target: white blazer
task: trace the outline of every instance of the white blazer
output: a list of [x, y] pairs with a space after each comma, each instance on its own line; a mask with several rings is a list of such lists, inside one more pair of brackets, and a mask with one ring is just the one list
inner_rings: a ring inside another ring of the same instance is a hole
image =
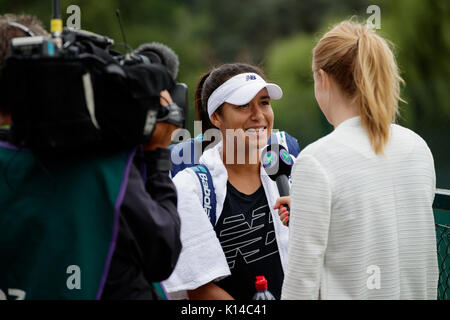
[[[178, 199], [177, 206], [181, 222], [181, 239], [183, 247], [176, 266], [170, 277], [162, 283], [171, 298], [185, 298], [185, 290], [192, 290], [210, 282], [219, 280], [231, 274], [224, 252], [213, 228], [202, 206], [202, 191], [198, 176], [190, 169], [185, 169], [177, 174], [173, 180], [177, 189]], [[217, 222], [220, 217], [227, 192], [227, 185], [228, 175], [221, 156], [222, 144], [221, 142], [213, 148], [205, 151], [198, 161], [207, 167], [211, 174], [215, 190], [217, 203], [216, 216]], [[286, 266], [288, 235], [289, 229], [282, 224], [277, 212], [272, 208], [279, 196], [276, 183], [269, 178], [261, 165], [261, 179], [274, 223], [275, 234], [283, 270]]]
[[391, 125], [391, 135], [385, 150], [385, 156], [374, 153], [365, 130], [362, 126], [360, 116], [343, 122], [330, 134], [305, 148], [298, 157], [292, 172], [290, 232], [288, 255], [289, 260], [282, 291], [282, 299], [437, 299], [438, 272], [435, 228], [432, 207], [435, 191], [435, 173], [432, 155], [425, 141], [412, 131], [397, 125]]

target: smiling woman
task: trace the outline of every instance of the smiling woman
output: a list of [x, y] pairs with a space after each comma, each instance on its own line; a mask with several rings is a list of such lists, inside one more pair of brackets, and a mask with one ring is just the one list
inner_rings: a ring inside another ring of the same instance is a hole
[[216, 220], [210, 221], [202, 205], [202, 185], [193, 170], [186, 169], [175, 176], [174, 181], [178, 191], [178, 209], [182, 223], [181, 237], [183, 249], [174, 272], [164, 284], [171, 297], [180, 292], [187, 293], [189, 299], [251, 299], [255, 291], [254, 283], [257, 276], [265, 276], [268, 281], [269, 289], [275, 297], [280, 298], [287, 252], [288, 228], [281, 223], [277, 213], [272, 207], [279, 195], [276, 183], [263, 173], [259, 153], [261, 148], [266, 146], [273, 129], [274, 117], [271, 101], [282, 98], [282, 90], [278, 85], [266, 82], [264, 74], [259, 68], [245, 64], [225, 64], [203, 75], [198, 84], [195, 97], [198, 116], [202, 121], [203, 132], [213, 128], [220, 131], [223, 140], [215, 146], [204, 152], [200, 159], [200, 163], [211, 175], [216, 197]]
[[251, 101], [242, 105], [238, 105], [225, 102], [222, 106], [222, 111], [220, 114], [216, 112], [212, 114], [211, 119], [212, 123], [221, 131], [223, 138], [223, 151], [224, 149], [223, 159], [226, 165], [232, 170], [244, 170], [248, 169], [242, 164], [252, 165], [258, 174], [259, 154], [259, 149], [265, 146], [272, 131], [274, 117], [267, 88], [264, 88], [259, 91]]

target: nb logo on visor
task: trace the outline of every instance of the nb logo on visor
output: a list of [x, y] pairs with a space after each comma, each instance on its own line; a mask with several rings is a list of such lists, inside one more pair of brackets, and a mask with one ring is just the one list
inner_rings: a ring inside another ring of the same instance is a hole
[[255, 75], [247, 75], [246, 77], [246, 81], [255, 80], [257, 79]]

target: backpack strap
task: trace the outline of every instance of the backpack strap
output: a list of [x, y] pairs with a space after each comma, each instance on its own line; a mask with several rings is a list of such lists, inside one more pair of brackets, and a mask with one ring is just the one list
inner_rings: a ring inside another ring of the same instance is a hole
[[287, 145], [289, 149], [289, 153], [295, 158], [297, 158], [301, 150], [297, 139], [285, 132], [286, 139]]
[[282, 146], [289, 152], [289, 149], [286, 138], [286, 133], [283, 131], [274, 130], [271, 135], [268, 142], [269, 145], [273, 143], [277, 143]]
[[172, 179], [179, 172], [185, 169], [199, 164], [199, 159], [202, 154], [202, 138], [197, 136], [196, 138], [175, 144], [170, 145], [169, 148], [171, 151], [171, 158], [172, 164], [171, 175]]
[[298, 142], [297, 139], [288, 134], [287, 132], [283, 131], [274, 130], [271, 135], [268, 142], [268, 145], [272, 144], [273, 142], [277, 143], [281, 145], [295, 158], [299, 155], [300, 151], [300, 147]]
[[290, 151], [289, 148], [287, 141], [286, 134], [284, 131], [277, 131], [276, 134], [278, 141], [279, 144], [285, 147], [288, 152]]
[[207, 167], [200, 164], [189, 168], [193, 170], [199, 180], [202, 190], [202, 205], [213, 227], [215, 227], [216, 223], [216, 206], [217, 202], [216, 199], [216, 195], [211, 175]]

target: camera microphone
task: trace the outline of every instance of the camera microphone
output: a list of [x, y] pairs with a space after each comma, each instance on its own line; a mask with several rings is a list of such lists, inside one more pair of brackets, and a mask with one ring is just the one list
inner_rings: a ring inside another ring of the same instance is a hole
[[157, 115], [157, 122], [167, 122], [184, 128], [186, 127], [188, 111], [188, 88], [186, 84], [182, 83], [176, 83], [176, 79], [178, 75], [179, 67], [179, 59], [176, 53], [170, 48], [162, 43], [154, 42], [146, 43], [139, 46], [136, 50], [132, 51], [127, 43], [119, 10], [117, 8], [116, 13], [120, 26], [125, 46], [126, 44], [127, 52], [124, 59], [121, 63], [127, 64], [142, 64], [148, 66], [154, 64], [154, 66], [159, 65], [163, 66], [168, 76], [175, 82], [174, 86], [167, 89], [175, 103], [167, 105], [167, 108], [160, 108], [160, 109]]
[[165, 66], [167, 70], [171, 76], [174, 80], [177, 78], [179, 69], [179, 59], [176, 53], [172, 49], [165, 45], [161, 43], [155, 42], [141, 44], [134, 52], [136, 54], [142, 55], [148, 58], [151, 63], [159, 63]]

